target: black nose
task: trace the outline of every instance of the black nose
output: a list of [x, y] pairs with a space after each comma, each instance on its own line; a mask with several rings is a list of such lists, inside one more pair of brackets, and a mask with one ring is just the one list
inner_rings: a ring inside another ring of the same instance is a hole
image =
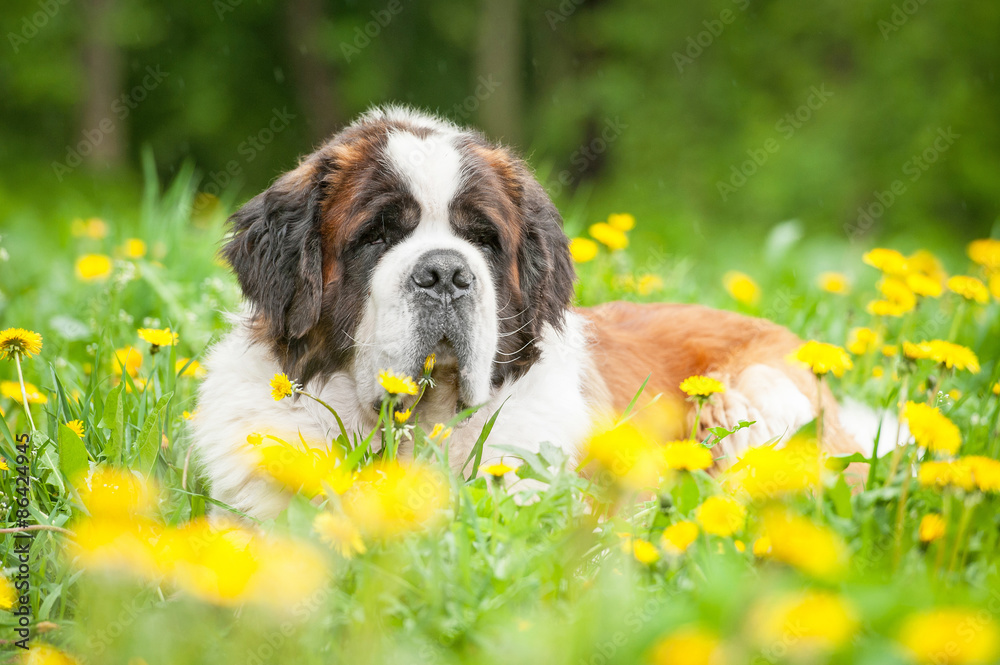
[[456, 250], [433, 250], [423, 255], [418, 262], [412, 274], [412, 281], [419, 290], [438, 299], [457, 299], [469, 292], [474, 279], [465, 260]]

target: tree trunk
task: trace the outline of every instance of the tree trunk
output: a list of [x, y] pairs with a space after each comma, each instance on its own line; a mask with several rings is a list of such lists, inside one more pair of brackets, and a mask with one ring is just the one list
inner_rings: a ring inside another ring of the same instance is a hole
[[320, 48], [319, 29], [324, 19], [322, 0], [289, 0], [286, 4], [286, 31], [292, 69], [292, 79], [313, 140], [322, 140], [332, 133], [344, 122], [344, 115], [337, 92], [336, 75]]
[[479, 97], [480, 121], [484, 130], [491, 136], [516, 145], [522, 138], [522, 107], [523, 85], [522, 56], [524, 39], [519, 0], [482, 0], [480, 17], [476, 63], [476, 79], [472, 87], [472, 94]]
[[115, 0], [84, 0], [82, 4], [83, 26], [82, 60], [85, 98], [82, 106], [80, 134], [83, 141], [90, 149], [80, 151], [85, 162], [93, 166], [112, 167], [118, 166], [123, 162], [126, 130], [122, 122], [113, 114], [112, 104], [120, 95], [123, 82], [120, 53], [111, 29]]

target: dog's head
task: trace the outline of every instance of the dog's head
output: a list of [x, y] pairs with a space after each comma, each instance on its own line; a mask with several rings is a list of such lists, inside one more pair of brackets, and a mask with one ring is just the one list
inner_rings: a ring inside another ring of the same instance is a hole
[[545, 325], [559, 329], [572, 296], [573, 268], [559, 213], [522, 160], [476, 133], [413, 111], [395, 108], [371, 111], [329, 141], [231, 217], [232, 235], [223, 249], [252, 308], [255, 333], [270, 344], [290, 377], [304, 382], [342, 370], [353, 374], [361, 403], [375, 403], [381, 395], [376, 376], [383, 368], [417, 377], [428, 354], [437, 353], [440, 369], [452, 368], [460, 401], [470, 405], [486, 401], [492, 387], [523, 374], [540, 357], [537, 343]]

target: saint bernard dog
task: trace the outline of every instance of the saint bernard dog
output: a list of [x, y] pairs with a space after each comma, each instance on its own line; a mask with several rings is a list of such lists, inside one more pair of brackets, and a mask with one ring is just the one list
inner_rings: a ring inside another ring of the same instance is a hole
[[[248, 433], [263, 431], [309, 442], [329, 442], [339, 429], [334, 418], [313, 400], [297, 397], [274, 401], [268, 382], [282, 372], [333, 407], [350, 430], [367, 434], [376, 424], [383, 391], [376, 378], [383, 369], [419, 377], [426, 357], [435, 352], [434, 385], [419, 403], [416, 414], [427, 429], [471, 405], [483, 406], [450, 436], [451, 466], [460, 470], [488, 418], [503, 405], [484, 449], [484, 464], [500, 458], [499, 443], [535, 450], [547, 441], [579, 459], [582, 445], [598, 419], [624, 410], [649, 376], [643, 396], [662, 394], [684, 410], [660, 431], [665, 440], [685, 437], [695, 416], [678, 389], [682, 380], [694, 374], [714, 376], [728, 388], [705, 405], [698, 436], [717, 426], [731, 428], [743, 419], [756, 423], [724, 439], [714, 450], [723, 467], [749, 447], [792, 433], [816, 417], [817, 382], [809, 371], [785, 361], [802, 341], [787, 329], [767, 321], [695, 305], [611, 303], [591, 308], [573, 307], [574, 268], [560, 214], [523, 159], [479, 133], [404, 107], [371, 109], [230, 217], [231, 233], [223, 249], [248, 303], [231, 331], [209, 351], [192, 439], [213, 498], [249, 515], [264, 518], [276, 515], [288, 502], [282, 491], [260, 473], [246, 447]], [[838, 403], [827, 393], [824, 444], [831, 452], [846, 453], [866, 448], [837, 418]]]

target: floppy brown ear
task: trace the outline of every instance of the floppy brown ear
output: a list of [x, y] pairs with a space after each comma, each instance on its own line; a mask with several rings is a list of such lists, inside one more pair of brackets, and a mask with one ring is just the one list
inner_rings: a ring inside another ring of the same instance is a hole
[[301, 339], [317, 322], [321, 313], [323, 284], [320, 228], [320, 187], [313, 165], [306, 163], [277, 179], [274, 185], [248, 202], [228, 219], [232, 234], [222, 251], [235, 273], [245, 296], [252, 305], [255, 315], [266, 328], [268, 335], [275, 340]]

